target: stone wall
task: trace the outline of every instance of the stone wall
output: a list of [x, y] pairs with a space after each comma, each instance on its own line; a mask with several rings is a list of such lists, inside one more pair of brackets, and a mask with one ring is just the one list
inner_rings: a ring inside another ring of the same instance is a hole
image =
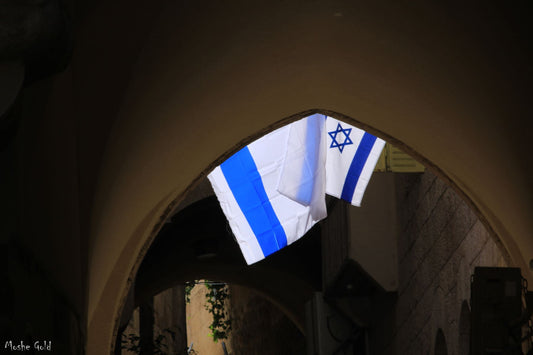
[[467, 354], [469, 319], [470, 279], [476, 266], [510, 266], [508, 256], [492, 237], [468, 205], [449, 187], [442, 180], [427, 172], [423, 174], [396, 174], [396, 183], [399, 225], [398, 244], [399, 274], [399, 284], [396, 306], [375, 331], [389, 341], [372, 344], [379, 354]]
[[266, 355], [274, 354], [279, 355], [306, 355], [306, 345], [304, 336], [298, 329], [293, 322], [274, 305], [266, 299], [248, 288], [235, 285], [231, 285], [231, 298], [230, 317], [232, 318], [231, 347], [230, 355], [243, 355], [247, 354]]

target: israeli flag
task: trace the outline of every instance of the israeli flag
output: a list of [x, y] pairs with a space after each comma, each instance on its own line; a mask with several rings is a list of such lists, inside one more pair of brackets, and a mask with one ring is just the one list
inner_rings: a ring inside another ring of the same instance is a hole
[[364, 131], [332, 118], [315, 114], [276, 130], [255, 141], [232, 156], [210, 173], [208, 177], [247, 263], [251, 265], [300, 238], [316, 223], [327, 216], [325, 193], [345, 200], [356, 206], [360, 206], [363, 195], [384, 145], [384, 141]]
[[324, 118], [320, 115], [313, 115], [274, 131], [255, 141], [232, 156], [210, 173], [208, 177], [247, 263], [252, 264], [299, 239], [317, 222], [326, 217], [325, 194], [325, 153]]
[[386, 142], [362, 130], [332, 118], [328, 117], [326, 121], [327, 140], [328, 144], [326, 163], [326, 193], [349, 202], [355, 206], [360, 206], [364, 192], [367, 186], [385, 143]]

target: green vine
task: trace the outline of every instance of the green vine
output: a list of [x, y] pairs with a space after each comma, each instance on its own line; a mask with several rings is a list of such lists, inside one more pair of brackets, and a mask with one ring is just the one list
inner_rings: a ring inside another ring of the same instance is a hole
[[189, 281], [185, 282], [185, 297], [187, 305], [189, 302], [190, 304], [190, 297], [192, 289], [194, 288], [197, 283], [198, 285], [198, 280], [192, 280], [194, 281]]
[[210, 335], [213, 339], [215, 343], [222, 339], [227, 339], [231, 330], [231, 320], [225, 308], [225, 303], [229, 298], [229, 289], [227, 284], [221, 282], [193, 280], [195, 281], [189, 281], [185, 283], [185, 294], [186, 302], [190, 304], [190, 297], [192, 290], [197, 284], [202, 283], [206, 286], [207, 292], [205, 295], [206, 299], [205, 309], [212, 315], [212, 322], [209, 327], [211, 331]]
[[208, 291], [205, 296], [207, 301], [205, 308], [210, 314], [211, 312], [213, 318], [212, 323], [209, 327], [211, 331], [210, 335], [216, 343], [220, 339], [227, 339], [230, 331], [231, 331], [231, 320], [225, 308], [225, 303], [228, 298], [229, 300], [229, 289], [227, 285], [223, 283], [214, 283], [206, 282], [205, 284]]

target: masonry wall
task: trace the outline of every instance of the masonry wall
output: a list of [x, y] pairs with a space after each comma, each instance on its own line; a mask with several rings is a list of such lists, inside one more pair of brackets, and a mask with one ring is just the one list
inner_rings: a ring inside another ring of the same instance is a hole
[[306, 355], [305, 337], [298, 329], [293, 322], [272, 303], [249, 288], [231, 284], [231, 299], [230, 316], [232, 320], [231, 345], [230, 355], [244, 355], [248, 354], [263, 355]]
[[373, 344], [378, 354], [467, 354], [470, 304], [470, 278], [476, 266], [509, 266], [509, 258], [500, 246], [490, 235], [476, 215], [458, 195], [441, 180], [430, 173], [420, 174], [396, 174], [396, 183], [399, 226], [398, 249], [399, 271], [399, 285], [396, 304], [393, 310], [374, 331], [380, 332], [387, 341]]

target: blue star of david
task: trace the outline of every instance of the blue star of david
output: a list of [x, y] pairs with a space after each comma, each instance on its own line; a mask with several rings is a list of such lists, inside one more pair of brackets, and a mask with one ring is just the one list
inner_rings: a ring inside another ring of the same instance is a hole
[[[332, 140], [332, 142], [330, 146], [330, 148], [338, 148], [340, 152], [341, 153], [342, 153], [345, 146], [346, 145], [354, 144], [353, 143], [349, 136], [351, 133], [352, 128], [345, 129], [344, 130], [340, 124], [339, 123], [335, 131], [328, 132], [329, 136], [331, 136]], [[344, 142], [340, 143], [337, 140], [337, 134], [338, 134], [340, 133], [344, 134]]]

